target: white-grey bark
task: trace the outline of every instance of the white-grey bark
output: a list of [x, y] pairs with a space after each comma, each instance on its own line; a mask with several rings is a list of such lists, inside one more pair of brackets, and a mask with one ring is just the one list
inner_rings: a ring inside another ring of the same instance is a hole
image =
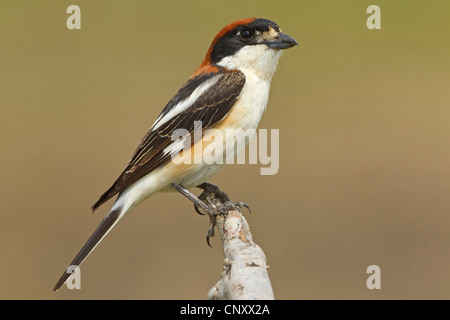
[[215, 286], [208, 293], [207, 298], [211, 300], [270, 300], [274, 299], [274, 295], [268, 273], [265, 254], [261, 248], [253, 242], [248, 223], [239, 210], [230, 210], [228, 214], [217, 216], [217, 228], [220, 234], [224, 256], [225, 256], [221, 278]]

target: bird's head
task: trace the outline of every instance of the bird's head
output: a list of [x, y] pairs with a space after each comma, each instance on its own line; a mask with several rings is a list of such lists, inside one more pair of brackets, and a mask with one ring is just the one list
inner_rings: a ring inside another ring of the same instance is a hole
[[279, 26], [270, 20], [254, 18], [235, 21], [226, 26], [217, 34], [212, 43], [202, 64], [197, 72], [207, 72], [218, 67], [222, 67], [233, 70], [238, 70], [244, 72], [252, 72], [260, 77], [270, 79], [275, 71], [282, 50], [290, 48], [298, 44], [294, 38], [282, 32]]

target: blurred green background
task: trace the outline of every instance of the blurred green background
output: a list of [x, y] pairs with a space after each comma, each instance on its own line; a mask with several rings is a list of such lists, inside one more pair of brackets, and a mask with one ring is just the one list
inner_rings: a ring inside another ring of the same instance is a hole
[[[260, 176], [260, 165], [231, 165], [211, 179], [233, 198], [250, 204], [253, 214], [247, 215], [255, 240], [266, 253], [275, 295], [278, 299], [387, 299], [450, 298], [450, 32], [450, 1], [224, 1], [8, 1], [0, 0], [0, 200], [0, 299], [203, 299], [219, 278], [223, 260], [219, 238], [212, 239], [212, 250], [204, 243], [209, 219], [196, 214], [190, 202], [178, 194], [155, 194], [119, 223], [81, 267], [81, 290], [62, 289], [54, 294], [52, 286], [110, 208], [109, 202], [92, 216], [89, 208], [122, 171], [138, 143], [168, 101], [201, 62], [213, 37], [225, 25], [240, 18], [261, 17], [276, 21], [285, 32], [295, 37], [301, 45], [285, 52], [273, 80], [268, 108], [259, 127], [280, 129], [280, 170], [276, 176]], [[73, 3], [81, 6], [81, 30], [66, 29], [66, 8]], [[373, 3], [381, 7], [381, 30], [368, 30], [366, 8]], [[374, 264], [381, 267], [381, 290], [368, 290], [366, 268]]]

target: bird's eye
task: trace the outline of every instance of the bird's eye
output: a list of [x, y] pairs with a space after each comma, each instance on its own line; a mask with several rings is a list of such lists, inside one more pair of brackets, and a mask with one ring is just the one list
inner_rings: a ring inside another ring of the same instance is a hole
[[245, 40], [247, 40], [251, 38], [252, 38], [253, 34], [253, 32], [249, 30], [244, 30], [240, 32], [240, 37]]

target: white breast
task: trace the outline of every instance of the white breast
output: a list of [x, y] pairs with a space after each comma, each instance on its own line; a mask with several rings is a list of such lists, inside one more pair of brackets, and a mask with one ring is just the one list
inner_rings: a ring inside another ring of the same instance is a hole
[[[222, 59], [218, 65], [231, 69], [237, 69], [245, 74], [246, 82], [242, 92], [231, 112], [219, 127], [223, 130], [226, 129], [237, 129], [233, 139], [242, 139], [242, 132], [255, 131], [267, 106], [271, 80], [276, 70], [281, 51], [268, 48], [266, 45], [254, 45], [244, 47], [233, 55]], [[241, 144], [241, 148], [237, 150], [238, 154], [245, 145]], [[246, 135], [247, 143], [250, 137]], [[228, 159], [231, 154], [227, 154]]]
[[[245, 46], [232, 56], [224, 58], [217, 64], [230, 69], [239, 70], [246, 76], [246, 82], [242, 91], [234, 106], [226, 117], [215, 129], [220, 130], [227, 139], [241, 139], [240, 135], [245, 134], [249, 130], [255, 132], [267, 105], [271, 80], [277, 66], [278, 61], [282, 51], [270, 49], [263, 45]], [[228, 162], [220, 161], [223, 163], [207, 164], [203, 163], [186, 165], [175, 165], [171, 163], [156, 169], [140, 179], [126, 190], [118, 197], [116, 205], [123, 206], [127, 211], [155, 192], [172, 190], [170, 183], [175, 182], [180, 183], [187, 188], [196, 186], [208, 180]], [[210, 143], [223, 143], [225, 154], [217, 155], [221, 159], [234, 155], [233, 150], [227, 150], [226, 141], [216, 141]], [[183, 101], [176, 111], [184, 109], [192, 101]], [[227, 137], [227, 131], [234, 129], [235, 134]], [[160, 125], [164, 119], [157, 119], [155, 126]], [[252, 137], [247, 135], [247, 141]], [[241, 144], [240, 149], [246, 146]]]

